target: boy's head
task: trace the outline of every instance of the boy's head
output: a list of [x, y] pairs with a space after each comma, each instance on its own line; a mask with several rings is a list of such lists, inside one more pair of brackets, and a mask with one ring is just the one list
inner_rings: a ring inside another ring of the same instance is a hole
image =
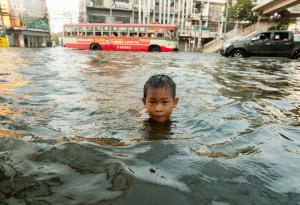
[[168, 120], [172, 113], [173, 109], [177, 106], [178, 100], [176, 96], [176, 85], [172, 79], [169, 76], [160, 74], [161, 75], [154, 75], [150, 77], [147, 81], [144, 86], [144, 95], [142, 100], [147, 111], [150, 117], [154, 120], [158, 122], [164, 122]]

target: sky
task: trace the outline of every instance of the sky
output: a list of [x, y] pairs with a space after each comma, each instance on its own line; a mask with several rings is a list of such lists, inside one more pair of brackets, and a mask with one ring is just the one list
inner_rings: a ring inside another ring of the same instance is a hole
[[49, 14], [50, 29], [52, 33], [54, 33], [59, 32], [63, 30], [63, 24], [68, 23], [77, 23], [78, 21], [79, 4], [79, 0], [46, 0], [46, 2]]

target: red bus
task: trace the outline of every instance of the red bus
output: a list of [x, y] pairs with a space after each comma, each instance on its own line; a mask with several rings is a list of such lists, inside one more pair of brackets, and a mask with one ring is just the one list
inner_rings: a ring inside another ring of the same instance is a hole
[[64, 29], [63, 46], [69, 48], [97, 50], [109, 50], [132, 51], [149, 51], [166, 52], [177, 51], [178, 47], [177, 32], [177, 26], [173, 25], [151, 24], [130, 24], [116, 23], [112, 24], [84, 23], [78, 24], [65, 24]]

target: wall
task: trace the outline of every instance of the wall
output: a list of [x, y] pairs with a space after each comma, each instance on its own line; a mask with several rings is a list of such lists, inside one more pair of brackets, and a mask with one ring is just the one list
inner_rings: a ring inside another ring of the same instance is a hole
[[46, 10], [45, 5], [45, 0], [24, 0], [27, 2], [23, 5], [25, 5], [26, 13], [27, 11], [28, 16], [38, 18], [43, 18], [45, 15]]

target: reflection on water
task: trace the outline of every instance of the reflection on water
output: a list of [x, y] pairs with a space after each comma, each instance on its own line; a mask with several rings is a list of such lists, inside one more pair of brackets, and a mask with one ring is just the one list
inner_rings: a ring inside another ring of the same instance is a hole
[[151, 119], [149, 119], [144, 121], [144, 127], [143, 125], [144, 135], [145, 139], [148, 140], [152, 141], [153, 140], [161, 140], [170, 138], [170, 135], [174, 134], [171, 131], [172, 126], [173, 122], [171, 120], [165, 121], [167, 122], [161, 123], [157, 122]]
[[[219, 56], [190, 53], [166, 53], [110, 52], [104, 51], [96, 52], [71, 50], [60, 48], [51, 49], [0, 49], [0, 204], [129, 204], [203, 204], [207, 205], [264, 204], [299, 204], [300, 198], [300, 111], [300, 63], [289, 59], [252, 58], [239, 60], [224, 58]], [[164, 73], [172, 76], [177, 84], [177, 93], [181, 100], [170, 121], [162, 124], [151, 121], [145, 113], [141, 100], [144, 83], [152, 74]]]

